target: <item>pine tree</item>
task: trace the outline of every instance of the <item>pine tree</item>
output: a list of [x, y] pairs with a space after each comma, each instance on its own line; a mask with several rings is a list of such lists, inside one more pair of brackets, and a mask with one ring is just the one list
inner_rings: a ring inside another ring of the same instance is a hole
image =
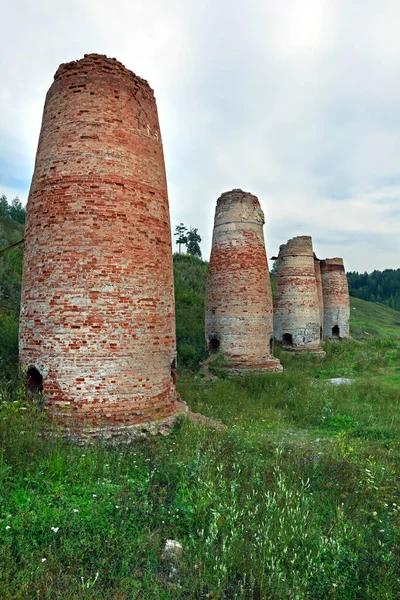
[[0, 217], [8, 216], [9, 212], [9, 208], [7, 200], [7, 197], [4, 195], [3, 194], [0, 198]]
[[9, 209], [9, 216], [14, 220], [20, 223], [25, 224], [26, 212], [21, 202], [18, 197], [15, 197], [12, 201], [11, 205]]
[[201, 236], [197, 233], [199, 229], [195, 228], [191, 229], [187, 232], [187, 253], [193, 255], [198, 256], [200, 259], [202, 255], [200, 247]]

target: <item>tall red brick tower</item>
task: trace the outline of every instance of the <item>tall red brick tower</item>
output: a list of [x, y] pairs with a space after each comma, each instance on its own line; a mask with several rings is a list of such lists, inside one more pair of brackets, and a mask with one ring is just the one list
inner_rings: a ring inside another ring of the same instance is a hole
[[226, 367], [238, 372], [250, 369], [266, 371], [283, 371], [280, 362], [273, 355], [272, 299], [268, 266], [263, 233], [264, 215], [256, 196], [236, 189], [221, 195], [217, 202], [214, 225], [212, 248], [207, 278], [205, 323], [206, 341], [210, 350], [220, 349], [224, 355]]
[[299, 236], [289, 240], [286, 244], [280, 246], [277, 265], [277, 272], [274, 302], [274, 331], [275, 339], [280, 342], [286, 350], [301, 352], [302, 351], [324, 354], [320, 344], [320, 311], [311, 236]]
[[320, 260], [324, 309], [323, 336], [325, 339], [334, 338], [338, 339], [350, 337], [349, 329], [350, 313], [350, 305], [348, 284], [344, 266], [343, 258], [328, 258]]
[[320, 319], [320, 339], [324, 338], [323, 337], [323, 299], [322, 280], [321, 273], [320, 260], [316, 256], [314, 252], [314, 266], [317, 289], [319, 307]]
[[27, 370], [28, 385], [35, 391], [43, 388], [46, 404], [54, 415], [61, 418], [73, 416], [75, 422], [97, 426], [128, 425], [145, 422], [169, 415], [176, 410], [175, 373], [176, 348], [172, 257], [167, 189], [163, 152], [155, 98], [149, 84], [116, 61], [103, 55], [89, 54], [82, 59], [59, 66], [46, 98], [34, 173], [28, 200], [20, 327], [20, 361]]

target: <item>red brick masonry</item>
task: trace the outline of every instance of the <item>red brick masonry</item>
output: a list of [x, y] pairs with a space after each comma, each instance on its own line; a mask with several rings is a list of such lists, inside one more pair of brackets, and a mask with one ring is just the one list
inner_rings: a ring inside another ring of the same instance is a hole
[[297, 351], [305, 351], [323, 354], [320, 344], [321, 334], [321, 323], [320, 308], [311, 236], [299, 236], [289, 240], [286, 244], [280, 246], [277, 264], [277, 272], [274, 302], [274, 329], [275, 339], [281, 342], [286, 350]]
[[277, 371], [283, 370], [279, 360], [273, 356], [272, 298], [268, 266], [263, 233], [264, 215], [256, 196], [236, 189], [221, 195], [217, 202], [215, 217], [212, 247], [207, 279], [205, 325], [207, 342], [210, 350], [218, 348], [223, 352], [227, 368], [235, 370], [254, 369], [258, 370]]
[[314, 253], [314, 263], [315, 275], [317, 287], [318, 299], [320, 315], [320, 336], [322, 339], [323, 321], [323, 300], [322, 279], [321, 272], [320, 261]]
[[42, 376], [46, 401], [53, 415], [61, 418], [72, 415], [83, 423], [97, 425], [134, 424], [169, 415], [176, 410], [175, 373], [176, 346], [172, 258], [167, 188], [162, 143], [155, 99], [150, 85], [113, 59], [93, 54], [59, 67], [46, 99], [34, 173], [28, 201], [20, 329], [20, 362], [27, 368], [34, 368], [33, 377]]
[[345, 338], [349, 337], [350, 304], [349, 296], [348, 283], [342, 258], [327, 258], [320, 261], [322, 284], [324, 310], [323, 319], [323, 336], [325, 339], [334, 338]]

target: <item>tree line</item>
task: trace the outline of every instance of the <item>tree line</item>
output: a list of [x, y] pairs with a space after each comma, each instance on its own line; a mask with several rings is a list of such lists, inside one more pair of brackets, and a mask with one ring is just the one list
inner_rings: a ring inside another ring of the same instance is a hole
[[0, 198], [0, 217], [8, 217], [19, 223], [24, 224], [26, 217], [26, 210], [17, 196], [9, 203], [6, 196], [2, 195]]
[[383, 271], [376, 270], [369, 274], [368, 273], [348, 272], [347, 275], [349, 286], [350, 295], [372, 302], [376, 302], [381, 303], [393, 309], [400, 310], [400, 269], [387, 269]]

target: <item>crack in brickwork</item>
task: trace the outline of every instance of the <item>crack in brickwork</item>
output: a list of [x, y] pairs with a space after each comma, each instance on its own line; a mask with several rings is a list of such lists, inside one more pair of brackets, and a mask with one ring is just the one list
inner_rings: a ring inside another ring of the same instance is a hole
[[33, 178], [28, 201], [20, 328], [20, 361], [25, 368], [34, 367], [41, 373], [47, 406], [53, 415], [85, 425], [134, 424], [165, 417], [176, 411], [175, 379], [171, 373], [171, 366], [176, 358], [175, 317], [170, 222], [164, 159], [155, 97], [147, 82], [134, 74], [117, 61], [101, 55], [85, 55], [84, 59], [61, 65], [47, 94]]

